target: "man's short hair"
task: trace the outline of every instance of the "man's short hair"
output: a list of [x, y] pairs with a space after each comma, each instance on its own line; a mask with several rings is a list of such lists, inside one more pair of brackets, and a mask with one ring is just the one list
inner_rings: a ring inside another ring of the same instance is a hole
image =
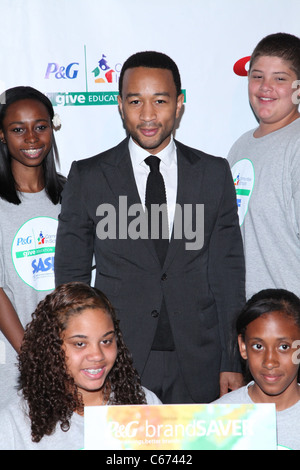
[[119, 93], [122, 98], [122, 92], [123, 80], [126, 70], [139, 67], [154, 68], [170, 70], [172, 73], [178, 97], [181, 93], [181, 80], [179, 71], [177, 66], [175, 62], [168, 56], [166, 54], [154, 51], [145, 51], [136, 53], [129, 57], [124, 63], [120, 74], [119, 81]]
[[254, 63], [259, 57], [264, 56], [271, 56], [278, 57], [282, 59], [290, 62], [292, 68], [295, 72], [297, 76], [297, 79], [300, 79], [300, 38], [288, 33], [276, 33], [267, 36], [262, 39], [257, 45], [252, 53], [250, 61], [249, 70], [250, 71]]

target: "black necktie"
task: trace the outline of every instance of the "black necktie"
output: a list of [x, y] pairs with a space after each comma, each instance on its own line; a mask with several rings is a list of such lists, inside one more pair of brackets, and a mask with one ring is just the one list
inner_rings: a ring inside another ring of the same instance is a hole
[[[167, 212], [167, 204], [165, 186], [163, 177], [159, 170], [160, 160], [158, 157], [151, 155], [145, 159], [145, 163], [151, 168], [147, 179], [145, 203], [148, 213], [149, 234], [155, 245], [158, 256], [162, 266], [164, 261], [168, 247], [169, 241], [168, 219]], [[160, 210], [157, 209], [160, 205]], [[153, 205], [157, 205], [154, 208]]]
[[[155, 233], [156, 237], [152, 237], [162, 267], [163, 266], [169, 243], [169, 235], [167, 209], [167, 204], [165, 187], [163, 177], [159, 170], [160, 158], [151, 155], [145, 159], [145, 163], [150, 167], [150, 172], [147, 179], [145, 203], [148, 213], [149, 235]], [[158, 321], [157, 329], [152, 346], [152, 350], [166, 351], [165, 350], [171, 351], [175, 349], [173, 337], [164, 298], [163, 298]], [[163, 210], [159, 210], [159, 217], [155, 216], [158, 214], [158, 206], [160, 206], [164, 203]], [[158, 205], [153, 209], [152, 205]]]

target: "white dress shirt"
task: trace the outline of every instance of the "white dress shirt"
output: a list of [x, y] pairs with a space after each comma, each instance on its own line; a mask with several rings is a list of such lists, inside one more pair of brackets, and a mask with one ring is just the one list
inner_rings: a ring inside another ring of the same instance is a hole
[[[172, 135], [170, 142], [161, 152], [155, 155], [161, 159], [160, 168], [161, 173], [164, 179], [165, 185], [168, 211], [169, 229], [170, 230], [169, 235], [171, 237], [172, 230], [176, 205], [177, 191], [177, 149]], [[129, 150], [135, 179], [138, 191], [143, 208], [145, 208], [145, 195], [147, 178], [150, 170], [148, 165], [143, 161], [152, 153], [136, 144], [130, 136], [129, 143]]]

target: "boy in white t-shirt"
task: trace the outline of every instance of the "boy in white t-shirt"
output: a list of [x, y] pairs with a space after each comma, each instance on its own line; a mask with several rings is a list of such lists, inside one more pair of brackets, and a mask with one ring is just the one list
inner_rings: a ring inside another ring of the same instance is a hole
[[299, 106], [300, 98], [300, 38], [289, 34], [280, 33], [267, 36], [260, 41], [252, 53], [248, 76], [248, 88], [250, 104], [259, 123], [257, 128], [247, 132], [237, 140], [231, 149], [228, 156], [236, 189], [238, 208], [246, 262], [246, 295], [248, 299], [262, 288], [285, 288], [300, 295], [300, 235], [300, 120]]

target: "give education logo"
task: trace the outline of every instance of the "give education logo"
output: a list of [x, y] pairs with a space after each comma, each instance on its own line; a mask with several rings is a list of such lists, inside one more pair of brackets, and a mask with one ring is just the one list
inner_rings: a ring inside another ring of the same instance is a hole
[[[66, 91], [51, 92], [46, 93], [50, 100], [53, 106], [74, 106], [109, 105], [117, 105], [118, 87], [118, 83], [119, 75], [122, 65], [121, 63], [117, 63], [111, 66], [109, 62], [109, 58], [103, 53], [99, 55], [98, 62], [92, 59], [92, 63], [88, 65], [87, 56], [87, 50], [84, 45], [84, 72], [80, 62], [74, 62], [67, 64], [48, 63], [45, 75], [45, 80], [56, 80], [58, 84], [62, 81], [85, 79], [85, 90], [80, 92]], [[89, 91], [90, 85], [102, 87], [102, 90]]]
[[[64, 88], [66, 83], [74, 84], [79, 82], [84, 83], [84, 91], [63, 91], [47, 92], [46, 94], [50, 100], [53, 106], [86, 106], [109, 105], [117, 105], [119, 75], [122, 67], [122, 63], [116, 61], [102, 52], [96, 56], [95, 54], [91, 53], [91, 58], [87, 59], [87, 49], [84, 45], [84, 67], [79, 60], [63, 64], [53, 62], [49, 62], [46, 66], [44, 79], [56, 83], [59, 87], [62, 83]], [[184, 94], [186, 99], [185, 90], [181, 90]]]

